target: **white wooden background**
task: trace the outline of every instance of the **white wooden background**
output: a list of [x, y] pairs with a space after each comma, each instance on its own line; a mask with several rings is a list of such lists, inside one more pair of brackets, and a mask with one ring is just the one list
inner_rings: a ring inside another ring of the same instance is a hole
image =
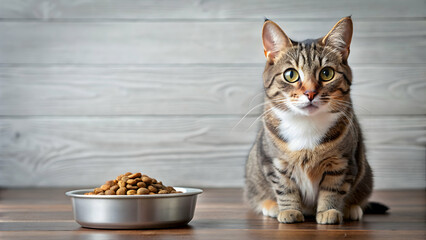
[[347, 1], [339, 0], [315, 1], [199, 0], [177, 1], [173, 0], [123, 1], [80, 0], [76, 1], [16, 0], [0, 0], [0, 187], [46, 186], [95, 186], [126, 171], [141, 171], [158, 178], [168, 185], [230, 187], [243, 186], [244, 162], [257, 131], [260, 108], [256, 108], [237, 125], [243, 115], [262, 101], [262, 75], [264, 60], [260, 34], [264, 16], [276, 20], [294, 40], [323, 36], [341, 17], [352, 15], [354, 22], [354, 36], [349, 60], [354, 72], [353, 99], [365, 134], [369, 160], [375, 172], [376, 188], [426, 188], [426, 122], [426, 0], [409, 0]]

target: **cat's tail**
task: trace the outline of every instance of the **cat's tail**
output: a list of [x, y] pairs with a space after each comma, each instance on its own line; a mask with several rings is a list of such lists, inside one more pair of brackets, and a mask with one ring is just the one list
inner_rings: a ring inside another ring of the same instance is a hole
[[385, 205], [377, 202], [369, 202], [365, 208], [364, 211], [365, 214], [385, 214], [389, 209], [390, 208]]

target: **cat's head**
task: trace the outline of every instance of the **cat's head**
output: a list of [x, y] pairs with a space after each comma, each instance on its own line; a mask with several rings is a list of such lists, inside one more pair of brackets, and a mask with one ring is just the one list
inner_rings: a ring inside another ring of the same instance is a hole
[[330, 32], [323, 37], [318, 39], [311, 39], [300, 42], [292, 41], [277, 24], [269, 20], [265, 21], [262, 32], [262, 36], [265, 54], [267, 62], [263, 76], [266, 95], [275, 108], [295, 114], [310, 116], [322, 113], [343, 111], [351, 105], [349, 93], [352, 79], [352, 74], [347, 62], [352, 35], [353, 27], [351, 17], [347, 17], [342, 19], [332, 28]]

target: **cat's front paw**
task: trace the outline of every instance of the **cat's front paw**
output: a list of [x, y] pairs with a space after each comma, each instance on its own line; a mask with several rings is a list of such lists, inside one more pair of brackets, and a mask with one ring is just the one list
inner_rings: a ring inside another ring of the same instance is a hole
[[344, 214], [344, 218], [348, 220], [357, 221], [361, 220], [363, 216], [363, 212], [362, 208], [358, 205], [351, 205], [351, 206], [345, 209]]
[[277, 220], [282, 223], [293, 223], [302, 222], [304, 221], [304, 217], [301, 211], [295, 210], [285, 210], [278, 213]]
[[339, 224], [343, 222], [343, 214], [339, 211], [335, 209], [331, 209], [326, 211], [317, 213], [316, 218], [317, 223], [320, 224]]
[[262, 204], [262, 212], [264, 216], [275, 217], [273, 218], [277, 217], [277, 216], [279, 212], [277, 202], [272, 200], [265, 200]]

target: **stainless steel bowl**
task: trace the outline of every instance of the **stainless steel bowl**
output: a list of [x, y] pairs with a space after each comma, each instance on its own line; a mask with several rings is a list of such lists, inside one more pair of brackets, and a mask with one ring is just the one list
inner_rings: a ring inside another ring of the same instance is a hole
[[130, 229], [153, 228], [163, 228], [174, 227], [186, 224], [192, 220], [196, 204], [197, 195], [202, 193], [202, 189], [174, 187], [177, 191], [181, 191], [184, 193], [168, 194], [146, 195], [84, 195], [84, 193], [91, 192], [93, 189], [85, 189], [66, 192], [66, 195], [71, 197], [73, 209], [74, 217], [77, 223], [84, 227], [92, 228], [113, 229]]

